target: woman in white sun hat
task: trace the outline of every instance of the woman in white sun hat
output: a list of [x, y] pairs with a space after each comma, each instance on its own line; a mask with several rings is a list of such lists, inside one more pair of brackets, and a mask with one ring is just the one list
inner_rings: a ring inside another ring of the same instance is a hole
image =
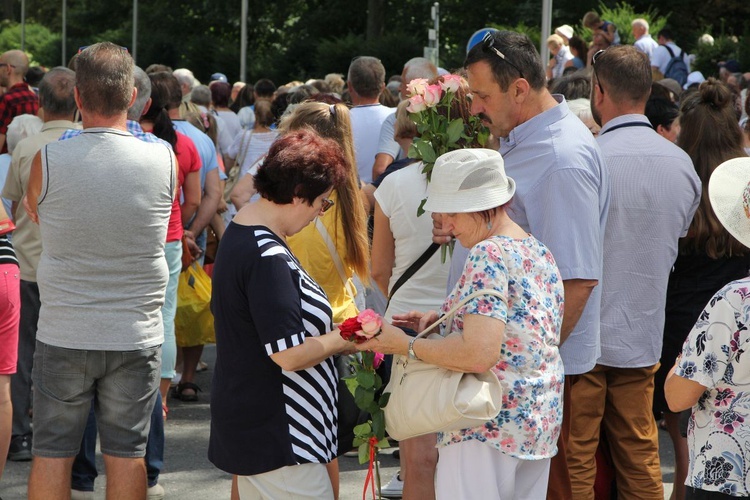
[[[747, 445], [750, 431], [750, 354], [746, 352], [750, 347], [750, 276], [729, 283], [714, 295], [704, 309], [685, 342], [681, 354], [667, 377], [665, 393], [670, 409], [676, 412], [692, 408], [688, 429], [689, 462], [686, 499], [704, 499], [746, 497], [750, 496], [750, 450]], [[711, 176], [708, 188], [711, 206], [719, 221], [732, 236], [744, 246], [750, 247], [750, 157], [730, 159], [717, 167]]]
[[[481, 372], [492, 369], [503, 385], [503, 409], [496, 418], [476, 428], [460, 429], [438, 435], [439, 458], [436, 477], [437, 499], [474, 498], [545, 498], [550, 458], [557, 453], [556, 445], [562, 418], [562, 395], [563, 365], [558, 351], [563, 299], [562, 281], [553, 257], [548, 249], [509, 218], [505, 208], [515, 192], [515, 183], [505, 175], [503, 159], [497, 151], [486, 149], [464, 149], [442, 155], [435, 163], [424, 209], [442, 215], [442, 222], [470, 252], [461, 277], [440, 310], [445, 313], [466, 296], [480, 289], [495, 289], [505, 296], [504, 300], [488, 295], [472, 299], [456, 313], [449, 332], [462, 334], [443, 339], [412, 338], [394, 326], [385, 323], [379, 337], [357, 347], [415, 358], [456, 371]], [[437, 312], [412, 312], [393, 316], [394, 324], [420, 331], [437, 319]]]

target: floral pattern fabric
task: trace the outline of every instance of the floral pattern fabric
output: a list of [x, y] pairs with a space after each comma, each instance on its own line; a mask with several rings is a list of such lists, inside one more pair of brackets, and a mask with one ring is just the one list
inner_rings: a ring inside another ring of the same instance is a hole
[[700, 316], [685, 342], [675, 372], [678, 376], [697, 382], [707, 388], [694, 407], [688, 425], [689, 469], [686, 484], [697, 489], [720, 492], [730, 496], [750, 497], [748, 474], [750, 463], [750, 354], [744, 354], [750, 347], [750, 278], [744, 278], [729, 284], [714, 295]]
[[447, 333], [462, 332], [466, 315], [474, 314], [494, 317], [506, 323], [499, 361], [493, 370], [503, 385], [503, 408], [497, 417], [482, 426], [438, 435], [438, 447], [474, 439], [486, 443], [515, 458], [529, 460], [550, 458], [555, 455], [562, 420], [563, 364], [558, 350], [560, 329], [563, 315], [563, 289], [562, 280], [551, 252], [540, 242], [531, 236], [525, 239], [515, 239], [503, 236], [494, 236], [475, 245], [470, 251], [461, 277], [442, 307], [443, 314], [468, 295], [480, 289], [494, 288], [507, 296], [507, 304], [495, 296], [479, 296], [458, 310]]

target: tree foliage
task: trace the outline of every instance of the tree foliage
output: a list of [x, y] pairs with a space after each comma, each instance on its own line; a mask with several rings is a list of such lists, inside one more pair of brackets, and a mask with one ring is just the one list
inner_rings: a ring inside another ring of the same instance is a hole
[[[421, 54], [427, 43], [427, 31], [434, 26], [429, 12], [435, 0], [263, 0], [249, 0], [247, 75], [249, 82], [267, 76], [280, 83], [294, 79], [320, 77], [329, 72], [346, 73], [351, 57], [364, 54], [378, 56], [384, 63], [389, 74], [399, 74], [404, 61]], [[203, 80], [216, 71], [225, 72], [231, 81], [239, 78], [240, 34], [240, 0], [174, 0], [167, 2], [139, 2], [137, 53], [137, 63], [144, 67], [157, 62], [172, 66], [190, 68]], [[737, 0], [719, 0], [713, 3], [702, 0], [631, 0], [627, 3], [609, 0], [555, 0], [553, 7], [553, 27], [562, 24], [578, 25], [586, 10], [597, 9], [605, 19], [615, 22], [624, 41], [629, 40], [632, 15], [650, 20], [654, 33], [667, 16], [680, 46], [691, 51], [706, 26], [723, 26], [722, 34], [740, 36], [747, 32], [745, 20], [750, 18], [750, 3]], [[540, 32], [542, 0], [495, 0], [491, 2], [468, 0], [440, 0], [440, 58], [442, 67], [454, 69], [462, 65], [468, 38], [476, 30], [489, 26], [512, 28], [526, 32], [536, 41], [546, 36]], [[132, 46], [133, 0], [67, 0], [67, 57], [71, 57], [80, 46], [106, 39], [128, 47]], [[60, 36], [62, 25], [61, 0], [27, 0], [27, 35], [33, 38], [31, 25], [47, 29], [39, 34], [45, 41], [27, 45], [34, 58], [46, 65], [60, 64]], [[13, 45], [12, 33], [4, 33], [20, 20], [19, 6], [11, 0], [1, 0], [4, 12], [11, 23], [4, 25], [2, 36]]]

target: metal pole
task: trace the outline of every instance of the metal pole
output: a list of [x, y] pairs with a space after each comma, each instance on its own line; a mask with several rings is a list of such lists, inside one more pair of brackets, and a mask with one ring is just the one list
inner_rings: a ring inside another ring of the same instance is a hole
[[138, 8], [138, 0], [133, 0], [133, 19], [132, 42], [132, 51], [131, 51], [134, 62], [137, 62], [137, 42]]
[[439, 13], [439, 3], [435, 2], [433, 6], [434, 8], [434, 12], [433, 16], [435, 37], [434, 41], [435, 55], [435, 65], [439, 67], [439, 51], [440, 53], [439, 44], [439, 26], [440, 22]]
[[62, 61], [61, 66], [67, 66], [66, 53], [67, 14], [67, 0], [62, 0]]
[[242, 0], [241, 7], [241, 32], [240, 49], [241, 53], [240, 68], [240, 81], [245, 82], [246, 80], [246, 75], [247, 67], [246, 69], [247, 53], [247, 28], [248, 6], [248, 0]]
[[551, 26], [552, 22], [552, 0], [543, 0], [541, 34], [540, 47], [540, 53], [544, 67], [546, 67], [547, 62], [549, 59], [550, 53], [546, 42], [547, 38], [552, 32]]
[[25, 4], [26, 6], [25, 0], [22, 0], [21, 3], [21, 51], [25, 51]]

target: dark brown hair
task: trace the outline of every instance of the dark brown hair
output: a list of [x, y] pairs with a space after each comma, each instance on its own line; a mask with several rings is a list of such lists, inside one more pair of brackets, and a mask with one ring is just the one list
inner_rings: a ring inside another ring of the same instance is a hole
[[687, 237], [680, 240], [680, 252], [689, 254], [705, 252], [710, 258], [717, 259], [730, 256], [744, 255], [746, 251], [745, 247], [730, 235], [719, 222], [711, 207], [708, 195], [708, 181], [715, 168], [727, 160], [738, 157], [747, 156], [743, 148], [743, 136], [735, 116], [732, 92], [726, 85], [714, 78], [710, 78], [701, 84], [697, 91], [687, 93], [682, 99], [679, 118], [681, 129], [677, 144], [688, 153], [701, 180], [703, 189], [700, 203], [692, 221]]

